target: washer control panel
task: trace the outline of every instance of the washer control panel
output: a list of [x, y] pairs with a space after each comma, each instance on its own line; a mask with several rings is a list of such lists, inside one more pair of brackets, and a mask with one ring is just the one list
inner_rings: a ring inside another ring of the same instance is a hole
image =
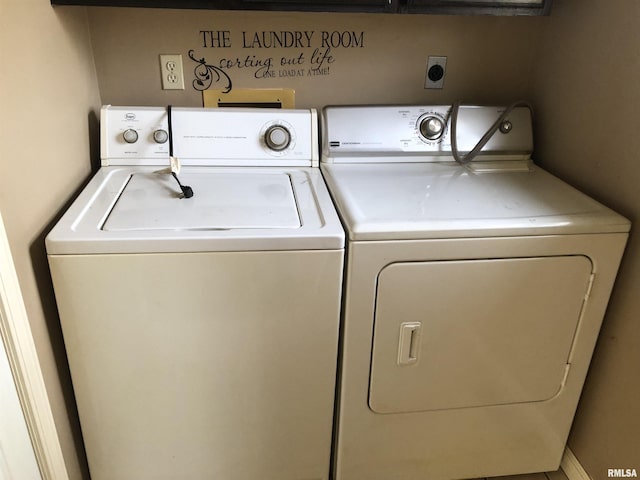
[[[322, 149], [323, 161], [330, 162], [395, 161], [399, 162], [418, 161], [447, 161], [452, 159], [451, 134], [451, 105], [433, 106], [347, 106], [326, 107], [322, 113], [323, 141]], [[522, 159], [531, 155], [533, 143], [530, 110], [525, 107], [513, 109], [507, 120], [508, 125], [499, 129], [483, 149], [481, 154], [494, 159], [501, 157]], [[457, 146], [461, 153], [469, 152], [504, 111], [504, 107], [462, 106], [459, 110], [457, 128]]]
[[319, 160], [317, 126], [317, 115], [314, 110], [256, 109], [217, 108], [208, 109], [174, 108], [172, 112], [172, 124], [174, 148], [174, 155], [180, 158], [183, 163], [200, 164], [254, 165], [297, 165], [308, 166], [317, 165]]
[[101, 156], [103, 165], [114, 164], [130, 164], [159, 163], [169, 157], [168, 130], [168, 120], [166, 107], [120, 107], [104, 106], [101, 111]]
[[180, 159], [182, 165], [276, 166], [280, 165], [317, 166], [319, 162], [317, 112], [311, 108], [306, 110], [225, 108], [173, 108], [161, 107], [125, 107], [103, 106], [101, 113], [101, 156], [103, 165], [168, 165], [170, 154]]

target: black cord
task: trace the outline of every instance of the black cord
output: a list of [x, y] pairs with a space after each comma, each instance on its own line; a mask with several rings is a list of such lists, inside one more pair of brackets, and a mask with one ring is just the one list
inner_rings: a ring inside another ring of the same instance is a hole
[[167, 107], [168, 121], [168, 130], [169, 152], [169, 156], [173, 158], [173, 144], [172, 123], [172, 105], [168, 105]]
[[[168, 130], [169, 152], [169, 156], [173, 158], [173, 144], [172, 121], [172, 106], [168, 105], [167, 109], [168, 117]], [[179, 186], [185, 198], [191, 198], [194, 194], [192, 188], [189, 186], [183, 185], [178, 178], [177, 174], [172, 170], [171, 171], [172, 175], [175, 179]]]
[[191, 198], [193, 195], [193, 191], [191, 187], [182, 185], [175, 172], [171, 171], [172, 175], [175, 179], [180, 187], [183, 193], [185, 198]]
[[471, 162], [488, 142], [503, 123], [514, 108], [522, 106], [527, 107], [532, 113], [533, 109], [527, 101], [517, 101], [510, 104], [476, 144], [473, 149], [464, 156], [460, 156], [457, 146], [457, 123], [459, 110], [461, 102], [457, 101], [452, 105], [451, 116], [451, 139], [452, 155], [457, 162], [462, 165], [466, 165]]

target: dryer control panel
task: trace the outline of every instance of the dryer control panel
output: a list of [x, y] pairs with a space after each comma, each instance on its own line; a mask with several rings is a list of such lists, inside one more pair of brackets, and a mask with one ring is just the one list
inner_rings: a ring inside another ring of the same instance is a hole
[[[434, 106], [360, 106], [326, 107], [323, 112], [323, 162], [383, 162], [448, 161], [452, 160], [452, 150], [451, 105]], [[507, 159], [529, 159], [533, 146], [531, 114], [527, 107], [518, 107], [512, 111], [483, 149], [479, 157], [486, 160]], [[460, 106], [457, 125], [457, 146], [461, 153], [469, 152], [504, 111], [506, 107]]]

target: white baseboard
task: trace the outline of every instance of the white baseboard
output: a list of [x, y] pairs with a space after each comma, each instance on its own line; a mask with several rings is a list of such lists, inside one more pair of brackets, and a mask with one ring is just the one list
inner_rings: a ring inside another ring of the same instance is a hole
[[568, 446], [565, 450], [561, 463], [561, 468], [569, 480], [593, 480], [582, 466], [577, 458], [570, 449]]

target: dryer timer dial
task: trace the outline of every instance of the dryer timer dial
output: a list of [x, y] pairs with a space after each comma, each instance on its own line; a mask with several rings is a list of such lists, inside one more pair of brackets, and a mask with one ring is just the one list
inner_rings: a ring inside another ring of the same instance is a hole
[[442, 119], [434, 115], [428, 115], [420, 120], [419, 125], [419, 131], [423, 137], [430, 141], [435, 141], [441, 138], [443, 134], [445, 129], [445, 125]]

